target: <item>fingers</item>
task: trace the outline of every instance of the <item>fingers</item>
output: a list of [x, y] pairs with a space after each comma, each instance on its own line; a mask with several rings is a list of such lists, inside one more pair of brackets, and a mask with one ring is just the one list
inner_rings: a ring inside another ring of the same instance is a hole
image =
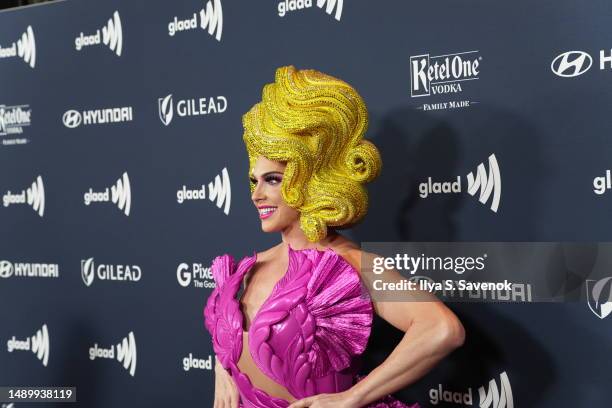
[[309, 407], [315, 399], [317, 397], [308, 397], [294, 402], [287, 408], [302, 408]]

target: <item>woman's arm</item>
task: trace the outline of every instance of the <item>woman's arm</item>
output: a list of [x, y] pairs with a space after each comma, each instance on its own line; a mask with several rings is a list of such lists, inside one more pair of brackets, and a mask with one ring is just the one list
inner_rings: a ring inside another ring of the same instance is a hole
[[[455, 314], [431, 293], [417, 290], [404, 293], [401, 301], [382, 301], [380, 293], [373, 293], [372, 280], [383, 275], [372, 276], [371, 272], [364, 271], [359, 267], [362, 278], [372, 296], [375, 310], [378, 315], [395, 327], [405, 332], [403, 338], [383, 363], [373, 370], [370, 374], [347, 391], [335, 394], [321, 394], [292, 403], [289, 408], [311, 407], [316, 408], [334, 407], [341, 408], [357, 408], [376, 401], [411, 384], [423, 376], [435, 366], [439, 361], [453, 350], [463, 344], [465, 335], [463, 326]], [[385, 282], [397, 282], [404, 279], [395, 269], [388, 269], [383, 273]], [[361, 260], [349, 255], [347, 260], [361, 267]], [[366, 265], [370, 264], [374, 254], [363, 253]]]
[[215, 355], [215, 380], [214, 401], [213, 408], [238, 408], [239, 404], [239, 394], [236, 386], [233, 380], [229, 374], [221, 365]]

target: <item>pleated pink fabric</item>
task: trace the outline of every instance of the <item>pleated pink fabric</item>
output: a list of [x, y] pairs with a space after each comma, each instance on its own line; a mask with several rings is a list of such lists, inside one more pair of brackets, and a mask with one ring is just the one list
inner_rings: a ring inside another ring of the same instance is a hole
[[[355, 368], [356, 357], [364, 352], [370, 333], [373, 315], [372, 302], [355, 269], [332, 249], [321, 250], [313, 249], [294, 250], [288, 246], [289, 261], [287, 270], [254, 317], [248, 332], [248, 348], [255, 363], [261, 371], [286, 388], [294, 397], [299, 399], [317, 394], [341, 392], [351, 387], [357, 380]], [[286, 400], [273, 397], [253, 386], [247, 375], [241, 372], [237, 366], [242, 349], [243, 315], [236, 295], [246, 274], [256, 261], [256, 253], [241, 259], [237, 266], [232, 255], [226, 254], [214, 258], [211, 269], [216, 285], [204, 309], [205, 325], [212, 337], [214, 350], [221, 364], [233, 378], [241, 395], [241, 406], [245, 408], [286, 408], [289, 404]], [[419, 408], [419, 404], [407, 405], [390, 397], [367, 406], [371, 408]]]

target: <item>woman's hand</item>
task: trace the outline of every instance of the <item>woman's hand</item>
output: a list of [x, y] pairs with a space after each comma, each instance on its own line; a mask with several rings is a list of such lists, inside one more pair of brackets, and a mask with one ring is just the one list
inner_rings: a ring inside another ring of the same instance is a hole
[[233, 380], [227, 371], [222, 367], [215, 355], [215, 382], [214, 401], [213, 408], [238, 408], [239, 404], [239, 393]]
[[359, 408], [359, 405], [350, 390], [338, 393], [328, 394], [320, 394], [299, 400], [292, 403], [288, 408], [302, 408], [306, 407], [317, 408]]

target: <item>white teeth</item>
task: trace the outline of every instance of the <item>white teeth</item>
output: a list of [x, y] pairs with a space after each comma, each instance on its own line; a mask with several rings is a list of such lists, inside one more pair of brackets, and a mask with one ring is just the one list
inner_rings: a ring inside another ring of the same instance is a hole
[[262, 215], [264, 215], [272, 212], [276, 210], [276, 208], [263, 208], [265, 209], [260, 209], [259, 212]]

